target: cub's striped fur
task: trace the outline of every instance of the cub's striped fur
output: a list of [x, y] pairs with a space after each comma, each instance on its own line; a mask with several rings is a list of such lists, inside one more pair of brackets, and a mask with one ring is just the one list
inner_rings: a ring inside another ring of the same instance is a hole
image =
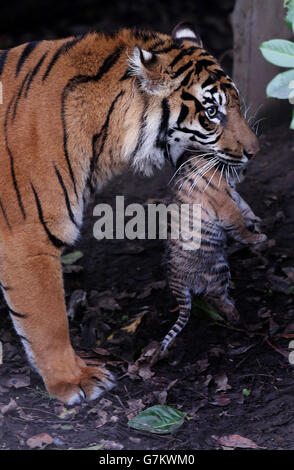
[[[235, 190], [232, 178], [229, 179], [230, 185], [223, 175], [223, 169], [207, 167], [207, 160], [201, 161], [196, 156], [196, 164], [193, 158], [184, 163], [182, 171], [177, 177], [176, 184], [177, 188], [173, 192], [173, 202], [179, 206], [183, 204], [189, 204], [190, 230], [193, 230], [192, 222], [193, 204], [199, 204], [201, 208], [201, 220], [196, 221], [198, 225], [194, 229], [200, 232], [200, 247], [194, 250], [184, 248], [192, 241], [185, 241], [182, 237], [178, 240], [169, 237], [167, 248], [167, 269], [170, 289], [174, 294], [180, 308], [179, 317], [162, 342], [162, 351], [166, 350], [168, 346], [182, 330], [188, 321], [190, 315], [192, 295], [204, 296], [210, 304], [225, 314], [229, 321], [237, 321], [239, 317], [233, 301], [228, 294], [228, 285], [230, 277], [230, 272], [226, 252], [226, 239], [228, 235], [240, 242], [247, 244], [256, 244], [266, 240], [266, 235], [249, 231], [247, 227], [258, 223], [259, 219], [255, 216], [250, 208]], [[204, 171], [205, 165], [208, 170]]]
[[126, 30], [107, 35], [94, 33], [79, 37], [53, 41], [34, 41], [0, 53], [0, 78], [3, 85], [4, 104], [0, 106], [0, 129], [2, 136], [0, 143], [0, 280], [13, 322], [30, 359], [42, 376], [49, 392], [67, 403], [76, 403], [84, 398], [91, 399], [98, 397], [104, 389], [112, 386], [112, 379], [105, 369], [87, 366], [74, 352], [70, 342], [64, 298], [62, 274], [59, 258], [63, 248], [78, 239], [82, 222], [84, 206], [89, 194], [102, 187], [115, 174], [128, 166], [145, 175], [151, 175], [154, 168], [161, 168], [166, 158], [175, 163], [186, 147], [195, 150], [204, 147], [218, 154], [219, 159], [227, 163], [247, 161], [258, 149], [258, 142], [241, 115], [237, 90], [213, 57], [203, 49], [201, 42], [191, 26], [183, 24], [175, 28], [171, 36], [158, 33]]

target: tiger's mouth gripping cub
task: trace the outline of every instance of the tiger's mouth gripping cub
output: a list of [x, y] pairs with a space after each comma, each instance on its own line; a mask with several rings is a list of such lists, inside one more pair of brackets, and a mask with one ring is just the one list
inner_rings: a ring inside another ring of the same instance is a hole
[[175, 28], [171, 36], [158, 33], [124, 30], [112, 35], [93, 33], [83, 36], [53, 41], [34, 41], [9, 50], [0, 51], [0, 75], [4, 91], [4, 101], [0, 108], [0, 279], [11, 317], [29, 358], [43, 378], [49, 392], [68, 404], [96, 398], [104, 391], [113, 386], [113, 378], [105, 369], [88, 365], [75, 354], [70, 342], [60, 260], [61, 251], [78, 238], [83, 218], [83, 211], [88, 195], [101, 188], [113, 176], [128, 166], [145, 175], [151, 175], [154, 168], [161, 168], [168, 157], [175, 165], [184, 149], [199, 150], [217, 155], [220, 161], [233, 165], [245, 161], [258, 151], [258, 142], [241, 115], [237, 90], [213, 57], [204, 50], [200, 40], [190, 25], [182, 24]]

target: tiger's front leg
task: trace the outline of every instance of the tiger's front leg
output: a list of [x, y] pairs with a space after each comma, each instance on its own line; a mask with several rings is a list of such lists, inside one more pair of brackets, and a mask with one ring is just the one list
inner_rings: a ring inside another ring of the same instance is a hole
[[61, 265], [59, 260], [60, 250], [46, 246], [37, 246], [36, 241], [32, 241], [31, 246], [26, 246], [22, 243], [10, 248], [0, 262], [2, 289], [9, 307], [11, 317], [29, 358], [34, 366], [42, 376], [48, 392], [67, 404], [78, 403], [84, 399], [94, 399], [100, 396], [104, 390], [112, 388], [114, 384], [111, 374], [104, 368], [92, 367], [87, 366], [83, 360], [75, 354], [70, 342], [68, 323], [66, 313]]

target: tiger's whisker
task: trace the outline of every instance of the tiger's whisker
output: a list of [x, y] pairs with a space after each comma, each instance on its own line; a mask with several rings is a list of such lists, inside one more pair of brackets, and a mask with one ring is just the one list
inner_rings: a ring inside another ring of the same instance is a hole
[[214, 171], [207, 184], [202, 192], [204, 193], [207, 188], [210, 184], [212, 180], [220, 165], [220, 161], [216, 166], [216, 167]]

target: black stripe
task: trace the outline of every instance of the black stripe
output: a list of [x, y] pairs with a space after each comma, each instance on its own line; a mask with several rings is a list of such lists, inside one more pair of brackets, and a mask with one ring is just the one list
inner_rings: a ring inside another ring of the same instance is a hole
[[78, 228], [79, 228], [79, 226], [75, 219], [72, 211], [68, 194], [67, 190], [62, 177], [58, 169], [54, 163], [54, 165], [55, 171], [62, 189], [64, 194], [65, 201], [69, 217], [73, 224]]
[[140, 40], [140, 39], [146, 42], [150, 40], [153, 40], [158, 39], [158, 35], [154, 32], [150, 31], [139, 30], [135, 28], [132, 29], [132, 32], [135, 38], [135, 39]]
[[231, 84], [227, 83], [221, 83], [220, 86], [221, 90], [225, 92], [228, 89], [232, 89], [234, 88]]
[[201, 88], [203, 89], [210, 85], [214, 84], [216, 80], [216, 77], [214, 76], [210, 76], [205, 80], [206, 81], [202, 83]]
[[185, 101], [194, 101], [195, 104], [196, 112], [200, 112], [200, 111], [205, 109], [198, 99], [193, 95], [192, 94], [187, 92], [183, 90], [181, 96], [181, 98]]
[[26, 318], [27, 316], [27, 315], [19, 313], [15, 311], [8, 306], [8, 309], [10, 313], [14, 316], [21, 318]]
[[177, 70], [172, 76], [173, 79], [177, 78], [177, 77], [183, 73], [189, 68], [193, 65], [193, 61], [190, 61], [184, 65]]
[[150, 46], [149, 50], [152, 51], [150, 50], [155, 51], [153, 50], [157, 48], [157, 47], [162, 46], [164, 45], [166, 41], [160, 38], [158, 39], [156, 39], [154, 43]]
[[63, 126], [63, 134], [64, 132], [63, 142], [64, 152], [67, 163], [77, 199], [78, 199], [78, 196], [75, 179], [70, 160], [67, 145], [67, 133], [65, 113], [65, 101], [69, 92], [73, 92], [76, 87], [80, 84], [85, 83], [92, 81], [97, 81], [101, 79], [115, 64], [119, 59], [121, 55], [123, 50], [123, 46], [120, 46], [115, 49], [115, 51], [106, 58], [101, 66], [98, 71], [96, 75], [92, 76], [84, 75], [78, 75], [69, 80], [62, 93], [62, 105], [61, 114]]
[[[168, 46], [165, 47], [165, 48], [157, 50], [153, 49], [149, 49], [149, 51], [154, 53], [157, 54], [167, 53], [173, 50], [178, 50], [182, 48], [180, 44], [174, 42]], [[157, 47], [157, 44], [156, 46], [153, 47]]]
[[210, 60], [202, 59], [204, 60], [199, 60], [196, 64], [195, 69], [195, 73], [198, 74], [202, 71], [202, 69], [212, 65], [216, 65], [214, 64], [216, 63]]
[[234, 201], [233, 195], [231, 193], [228, 189], [229, 188], [225, 188], [225, 191], [228, 196]]
[[60, 48], [56, 51], [51, 60], [44, 74], [43, 73], [42, 81], [45, 81], [48, 77], [54, 66], [58, 60], [60, 56], [66, 53], [67, 52], [85, 37], [85, 35], [81, 35], [81, 36], [69, 40], [65, 43], [62, 44]]
[[[162, 148], [160, 149], [165, 149], [166, 144], [166, 140], [168, 129], [169, 119], [170, 113], [170, 109], [167, 98], [164, 98], [161, 103], [162, 112], [160, 125], [156, 140], [156, 146]], [[167, 155], [164, 156], [167, 157]]]
[[191, 55], [199, 48], [194, 46], [189, 48], [188, 48], [181, 51], [173, 60], [169, 65], [171, 68], [179, 62], [184, 56], [189, 55]]
[[16, 116], [17, 110], [18, 105], [23, 91], [25, 85], [29, 77], [29, 72], [28, 72], [22, 82], [20, 87], [15, 99], [13, 111], [11, 119], [12, 123], [14, 121]]
[[18, 335], [21, 340], [30, 344], [32, 344], [31, 341], [30, 341], [25, 337], [21, 335]]
[[222, 264], [219, 268], [217, 265], [214, 269], [215, 273], [218, 274], [225, 274], [230, 272], [229, 266], [225, 264]]
[[213, 73], [216, 77], [218, 79], [219, 79], [223, 77], [225, 77], [227, 80], [232, 82], [231, 80], [222, 69], [215, 69], [214, 68]]
[[211, 124], [210, 126], [210, 121], [207, 121], [207, 118], [203, 115], [200, 114], [199, 117], [199, 122], [202, 127], [207, 131], [211, 131], [212, 129]]
[[179, 116], [177, 120], [177, 125], [179, 126], [185, 119], [189, 113], [189, 107], [184, 104], [181, 105], [181, 110]]
[[119, 81], [123, 81], [131, 77], [132, 75], [131, 69], [129, 67], [124, 74], [122, 76]]
[[201, 132], [191, 129], [185, 127], [181, 128], [179, 127], [174, 129], [184, 133], [190, 133], [204, 140], [207, 140], [209, 137], [206, 135], [201, 133]]
[[[94, 135], [92, 139], [92, 146], [93, 152], [90, 164], [90, 177], [89, 181], [91, 182], [93, 173], [95, 169], [99, 156], [103, 151], [106, 139], [107, 139], [107, 131], [109, 124], [110, 118], [113, 111], [116, 103], [119, 98], [125, 93], [122, 89], [120, 92], [113, 101], [108, 111], [106, 119], [99, 133]], [[96, 145], [98, 140], [102, 135], [102, 141], [100, 147], [98, 151], [96, 149]]]
[[20, 57], [18, 61], [15, 73], [15, 77], [17, 77], [20, 71], [26, 60], [40, 42], [41, 41], [33, 41], [29, 43], [28, 43], [25, 48], [24, 48]]
[[8, 219], [7, 214], [2, 202], [1, 197], [0, 199], [0, 207], [4, 218], [9, 229], [11, 230], [11, 226]]
[[31, 187], [33, 191], [35, 199], [39, 217], [39, 219], [49, 239], [55, 247], [59, 248], [63, 247], [67, 244], [61, 240], [51, 233], [44, 219], [42, 207], [37, 193], [32, 183], [31, 182]]
[[190, 78], [193, 72], [193, 70], [190, 70], [184, 78], [181, 83], [180, 86], [184, 87], [188, 85]]
[[33, 81], [37, 74], [48, 53], [49, 52], [45, 52], [34, 68], [31, 72], [30, 75], [26, 88], [24, 96], [27, 97], [28, 93]]
[[214, 144], [219, 141], [222, 135], [222, 131], [218, 136], [216, 136], [214, 140], [207, 141], [206, 144], [209, 145]]
[[4, 127], [5, 142], [6, 150], [9, 156], [10, 162], [11, 175], [12, 177], [14, 188], [17, 197], [18, 203], [24, 219], [26, 218], [26, 213], [23, 204], [17, 181], [15, 173], [14, 162], [13, 156], [8, 143], [8, 121], [9, 113], [11, 108], [12, 102], [14, 98], [13, 97], [8, 106], [5, 118]]
[[144, 108], [143, 109], [141, 117], [140, 128], [138, 137], [135, 149], [133, 150], [130, 160], [131, 162], [141, 147], [143, 139], [144, 134], [144, 130], [146, 127], [146, 112], [148, 108], [149, 107], [145, 104]]
[[0, 281], [0, 287], [5, 291], [12, 290], [12, 288], [8, 286], [4, 286]]
[[214, 104], [215, 102], [215, 100], [214, 99], [210, 97], [206, 97], [203, 101], [204, 104], [209, 103]]
[[9, 50], [6, 50], [2, 52], [0, 56], [0, 76], [3, 73], [4, 67], [7, 57]]
[[124, 45], [119, 45], [114, 51], [114, 52], [107, 56], [103, 63], [95, 75], [77, 75], [70, 79], [65, 88], [67, 92], [72, 91], [79, 85], [83, 83], [87, 83], [93, 81], [97, 82], [112, 68], [119, 59], [124, 49]]
[[217, 91], [218, 93], [218, 87], [216, 85], [214, 86], [207, 91], [212, 94], [212, 95], [216, 93]]
[[77, 384], [81, 391], [82, 391], [83, 395], [83, 399], [85, 400], [87, 396], [81, 384], [79, 384], [81, 383]]

